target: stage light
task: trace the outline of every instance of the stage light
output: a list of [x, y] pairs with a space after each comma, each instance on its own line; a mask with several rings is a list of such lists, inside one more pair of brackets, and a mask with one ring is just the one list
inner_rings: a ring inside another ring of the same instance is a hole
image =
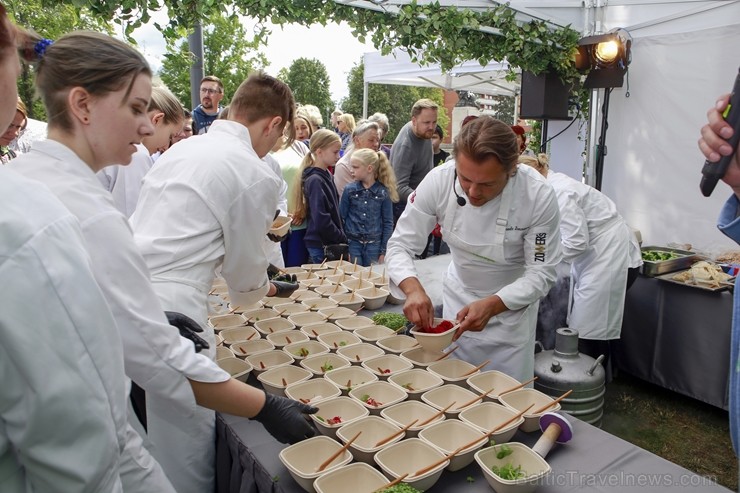
[[584, 84], [585, 88], [604, 88], [621, 87], [631, 59], [631, 37], [625, 29], [618, 29], [612, 32], [582, 38], [578, 43], [578, 51], [575, 62], [577, 70], [590, 70]]

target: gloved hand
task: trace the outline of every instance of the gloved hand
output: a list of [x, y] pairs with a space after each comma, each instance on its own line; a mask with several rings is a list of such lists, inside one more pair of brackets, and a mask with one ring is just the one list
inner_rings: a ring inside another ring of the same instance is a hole
[[315, 414], [319, 409], [288, 398], [266, 393], [265, 405], [253, 419], [261, 422], [270, 434], [279, 441], [283, 443], [295, 443], [304, 439], [313, 437], [316, 432], [303, 414]]
[[299, 284], [296, 282], [288, 282], [274, 279], [270, 281], [276, 289], [276, 293], [273, 295], [274, 297], [287, 298], [296, 290], [299, 288]]
[[179, 330], [181, 336], [189, 340], [194, 343], [196, 353], [209, 348], [209, 344], [203, 339], [196, 334], [204, 331], [199, 325], [199, 324], [189, 317], [179, 312], [165, 311], [169, 324], [175, 327]]
[[267, 233], [267, 236], [272, 242], [279, 243], [283, 241], [289, 237], [291, 233], [291, 229], [288, 229], [287, 233], [285, 235], [281, 236], [276, 235], [271, 233]]
[[297, 283], [297, 278], [295, 274], [283, 274], [280, 268], [270, 263], [268, 264], [267, 273], [269, 279], [272, 280], [285, 282], [290, 283]]

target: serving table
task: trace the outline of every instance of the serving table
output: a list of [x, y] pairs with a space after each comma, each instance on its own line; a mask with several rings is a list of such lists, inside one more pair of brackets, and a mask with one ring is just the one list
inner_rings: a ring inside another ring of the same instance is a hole
[[715, 292], [640, 275], [627, 292], [621, 338], [617, 346], [615, 361], [619, 369], [641, 379], [723, 409], [728, 409], [729, 352], [733, 301], [731, 292], [727, 290]]

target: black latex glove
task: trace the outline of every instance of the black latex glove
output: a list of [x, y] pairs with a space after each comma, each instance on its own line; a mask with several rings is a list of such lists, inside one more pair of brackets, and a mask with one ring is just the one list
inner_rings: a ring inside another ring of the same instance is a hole
[[293, 292], [299, 288], [299, 284], [294, 282], [289, 282], [277, 280], [271, 280], [270, 282], [276, 287], [276, 293], [272, 296], [283, 298], [288, 298]]
[[196, 353], [209, 348], [209, 344], [203, 339], [196, 334], [204, 331], [199, 325], [199, 324], [189, 317], [179, 312], [165, 311], [169, 324], [175, 327], [179, 330], [181, 336], [193, 342]]
[[316, 432], [303, 414], [315, 414], [319, 409], [294, 400], [267, 393], [264, 406], [253, 419], [261, 422], [269, 433], [281, 443], [295, 443], [304, 439], [313, 437]]
[[271, 233], [268, 233], [267, 236], [272, 242], [279, 243], [283, 241], [289, 237], [291, 233], [291, 231], [289, 228], [287, 232], [285, 235], [281, 236], [275, 235]]
[[280, 269], [276, 266], [270, 263], [268, 264], [267, 273], [269, 279], [283, 282], [292, 283], [297, 283], [297, 276], [294, 274], [283, 274]]

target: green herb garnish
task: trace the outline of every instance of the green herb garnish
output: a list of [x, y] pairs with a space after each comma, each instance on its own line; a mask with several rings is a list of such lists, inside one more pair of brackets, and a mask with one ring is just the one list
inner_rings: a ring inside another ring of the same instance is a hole
[[404, 315], [395, 313], [387, 312], [379, 312], [373, 315], [372, 319], [377, 325], [381, 325], [389, 328], [395, 331], [400, 329], [405, 326], [408, 321]]
[[500, 446], [496, 454], [497, 459], [501, 460], [510, 455], [514, 452], [513, 451], [509, 446], [504, 444], [504, 445]]
[[521, 465], [514, 467], [512, 463], [508, 463], [502, 467], [492, 466], [492, 472], [497, 475], [501, 478], [505, 480], [513, 480], [520, 479], [526, 477], [526, 473], [521, 469]]

